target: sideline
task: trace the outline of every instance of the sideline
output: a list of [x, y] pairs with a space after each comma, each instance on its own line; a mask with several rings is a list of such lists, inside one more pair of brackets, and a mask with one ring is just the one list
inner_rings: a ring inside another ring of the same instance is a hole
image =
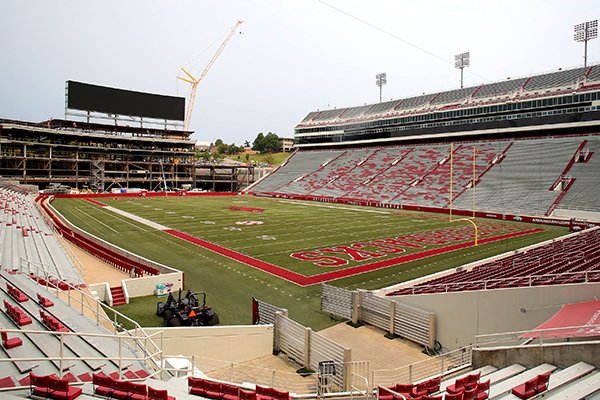
[[123, 216], [131, 219], [135, 221], [143, 224], [155, 229], [162, 231], [168, 230], [169, 228], [165, 226], [138, 216], [122, 210], [111, 206], [104, 206], [103, 208]]
[[318, 204], [314, 204], [296, 201], [283, 200], [279, 200], [279, 202], [284, 203], [295, 205], [301, 205], [317, 207], [328, 208], [336, 209], [347, 210], [362, 212], [376, 213], [383, 214], [392, 214], [388, 211], [372, 210], [356, 208], [340, 206], [326, 205]]

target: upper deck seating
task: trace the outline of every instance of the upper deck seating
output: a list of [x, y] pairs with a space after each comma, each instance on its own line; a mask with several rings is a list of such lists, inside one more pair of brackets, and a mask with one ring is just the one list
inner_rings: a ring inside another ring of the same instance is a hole
[[532, 76], [525, 86], [525, 91], [531, 91], [552, 88], [566, 86], [571, 88], [575, 88], [576, 83], [582, 81], [588, 68], [583, 67], [575, 69], [560, 71], [539, 75]]

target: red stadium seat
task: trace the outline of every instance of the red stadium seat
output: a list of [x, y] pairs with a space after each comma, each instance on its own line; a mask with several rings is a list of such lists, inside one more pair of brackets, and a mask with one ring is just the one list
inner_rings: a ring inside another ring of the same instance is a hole
[[159, 389], [151, 388], [153, 387], [148, 387], [148, 400], [175, 400], [175, 396], [169, 396], [168, 394], [168, 390]]
[[3, 331], [1, 332], [0, 333], [3, 347], [8, 350], [18, 346], [22, 345], [22, 340], [19, 338], [8, 338], [8, 333], [4, 331]]
[[527, 399], [534, 396], [536, 394], [536, 390], [538, 379], [537, 377], [530, 380], [512, 389], [513, 394], [521, 399]]

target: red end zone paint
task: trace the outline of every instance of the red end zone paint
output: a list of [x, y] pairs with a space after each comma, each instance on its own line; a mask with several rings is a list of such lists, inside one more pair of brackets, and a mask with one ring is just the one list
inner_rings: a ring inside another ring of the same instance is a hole
[[[416, 253], [392, 258], [345, 269], [309, 276], [305, 276], [255, 258], [218, 245], [192, 236], [176, 230], [169, 229], [164, 232], [197, 245], [211, 251], [234, 260], [276, 276], [301, 286], [308, 286], [376, 270], [441, 254], [473, 246], [471, 241], [424, 251]], [[535, 228], [527, 230], [481, 239], [479, 240], [479, 244], [483, 244], [520, 236], [541, 232], [544, 230], [540, 228]]]
[[105, 204], [95, 200], [91, 198], [83, 198], [87, 201], [94, 204], [99, 206], [102, 207], [106, 206]]

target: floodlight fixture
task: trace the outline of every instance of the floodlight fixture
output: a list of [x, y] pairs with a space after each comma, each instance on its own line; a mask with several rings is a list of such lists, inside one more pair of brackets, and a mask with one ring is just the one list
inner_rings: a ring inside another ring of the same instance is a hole
[[574, 25], [574, 41], [579, 42], [584, 42], [584, 67], [587, 67], [587, 43], [589, 40], [597, 38], [598, 34], [598, 20], [594, 20]]
[[381, 73], [376, 75], [376, 85], [379, 86], [380, 92], [380, 104], [382, 101], [382, 86], [386, 84], [387, 84], [387, 74], [385, 73]]
[[460, 77], [461, 86], [459, 87], [463, 88], [463, 71], [465, 67], [469, 67], [470, 65], [470, 53], [468, 52], [467, 52], [455, 55], [455, 68], [461, 70], [461, 79]]

